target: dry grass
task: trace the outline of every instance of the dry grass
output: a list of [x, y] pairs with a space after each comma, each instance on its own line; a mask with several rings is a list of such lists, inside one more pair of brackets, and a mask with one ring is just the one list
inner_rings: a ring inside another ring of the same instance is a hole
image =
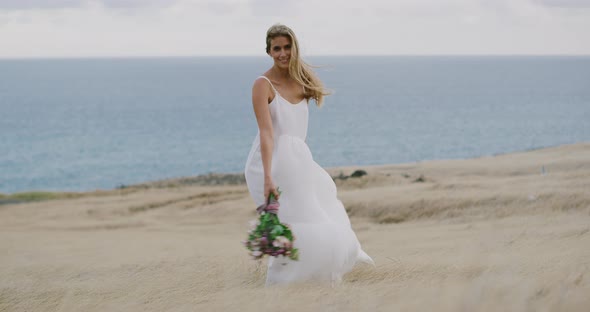
[[191, 180], [84, 194], [75, 198], [57, 198], [47, 201], [0, 205], [0, 311], [397, 311], [587, 311], [590, 304], [590, 176], [590, 144], [578, 144], [527, 152], [474, 159], [356, 168], [335, 168], [329, 170], [332, 175], [349, 174], [358, 168], [370, 173], [362, 178], [338, 180], [339, 194], [351, 216], [353, 227], [364, 248], [377, 262], [376, 268], [361, 265], [345, 276], [344, 282], [336, 288], [312, 283], [303, 283], [284, 287], [264, 288], [265, 264], [249, 260], [239, 242], [247, 231], [247, 221], [255, 216], [253, 204], [244, 185], [237, 182], [222, 186], [213, 186]]
[[[450, 218], [460, 218], [464, 220], [474, 218], [481, 218], [485, 219], [518, 215], [540, 214], [563, 211], [577, 211], [586, 215], [590, 214], [590, 157], [590, 143], [564, 147], [547, 149], [480, 159], [437, 161], [411, 165], [376, 167], [371, 168], [370, 175], [356, 180], [350, 179], [339, 183], [340, 190], [351, 190], [340, 194], [350, 216], [367, 217], [378, 223], [396, 223], [413, 220], [428, 219], [446, 220]], [[416, 182], [421, 176], [425, 182]]]

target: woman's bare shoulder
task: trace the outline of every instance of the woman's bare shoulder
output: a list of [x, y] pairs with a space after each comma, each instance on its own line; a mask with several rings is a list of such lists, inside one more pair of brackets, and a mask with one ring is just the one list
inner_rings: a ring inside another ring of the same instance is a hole
[[254, 81], [252, 89], [252, 94], [253, 98], [266, 98], [270, 104], [270, 102], [274, 97], [274, 93], [271, 84], [264, 78], [262, 78], [266, 76], [258, 76]]

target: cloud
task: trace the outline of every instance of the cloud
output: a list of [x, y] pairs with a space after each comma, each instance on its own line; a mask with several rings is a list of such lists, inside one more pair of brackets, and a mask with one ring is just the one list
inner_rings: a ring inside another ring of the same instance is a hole
[[72, 8], [76, 8], [84, 6], [87, 4], [87, 1], [81, 0], [54, 0], [50, 1], [44, 0], [4, 0], [0, 2], [0, 10], [16, 10], [39, 9], [49, 9]]
[[100, 0], [96, 1], [100, 3], [104, 6], [108, 8], [130, 8], [151, 7], [169, 7], [174, 5], [178, 1], [168, 0]]
[[298, 1], [294, 0], [284, 0], [280, 1], [272, 0], [250, 0], [249, 4], [251, 12], [254, 16], [294, 16], [298, 14], [299, 10]]
[[178, 0], [2, 0], [0, 3], [0, 10], [20, 10], [43, 9], [55, 9], [78, 8], [82, 8], [91, 5], [98, 5], [106, 8], [119, 9], [125, 9], [155, 7], [159, 8], [173, 6]]
[[584, 9], [586, 1], [516, 0], [361, 0], [229, 0], [0, 0], [0, 37], [2, 41], [1, 57], [169, 56], [174, 55], [264, 55], [264, 35], [269, 26], [277, 22], [285, 23], [295, 31], [299, 39], [303, 55], [444, 54], [590, 54], [590, 42], [582, 39], [588, 37], [590, 28], [590, 10]]
[[550, 7], [563, 8], [590, 8], [590, 0], [533, 0], [534, 3], [541, 5]]

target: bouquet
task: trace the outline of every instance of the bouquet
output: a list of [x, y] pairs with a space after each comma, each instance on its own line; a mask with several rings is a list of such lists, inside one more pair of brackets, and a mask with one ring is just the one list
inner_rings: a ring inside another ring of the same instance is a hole
[[243, 242], [246, 247], [250, 252], [250, 255], [256, 260], [262, 259], [266, 255], [277, 257], [278, 256], [288, 257], [292, 260], [298, 260], [298, 249], [293, 248], [293, 242], [295, 238], [288, 224], [280, 223], [277, 213], [280, 206], [278, 201], [272, 192], [266, 204], [261, 205], [257, 209], [259, 216], [258, 220], [253, 220], [249, 222], [251, 227], [248, 233], [248, 240]]

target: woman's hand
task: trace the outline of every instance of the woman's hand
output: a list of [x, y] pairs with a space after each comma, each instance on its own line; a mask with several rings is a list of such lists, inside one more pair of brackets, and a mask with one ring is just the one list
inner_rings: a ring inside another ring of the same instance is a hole
[[265, 179], [264, 186], [264, 197], [267, 201], [271, 192], [274, 196], [277, 201], [279, 198], [279, 193], [276, 188], [272, 180], [270, 179]]

